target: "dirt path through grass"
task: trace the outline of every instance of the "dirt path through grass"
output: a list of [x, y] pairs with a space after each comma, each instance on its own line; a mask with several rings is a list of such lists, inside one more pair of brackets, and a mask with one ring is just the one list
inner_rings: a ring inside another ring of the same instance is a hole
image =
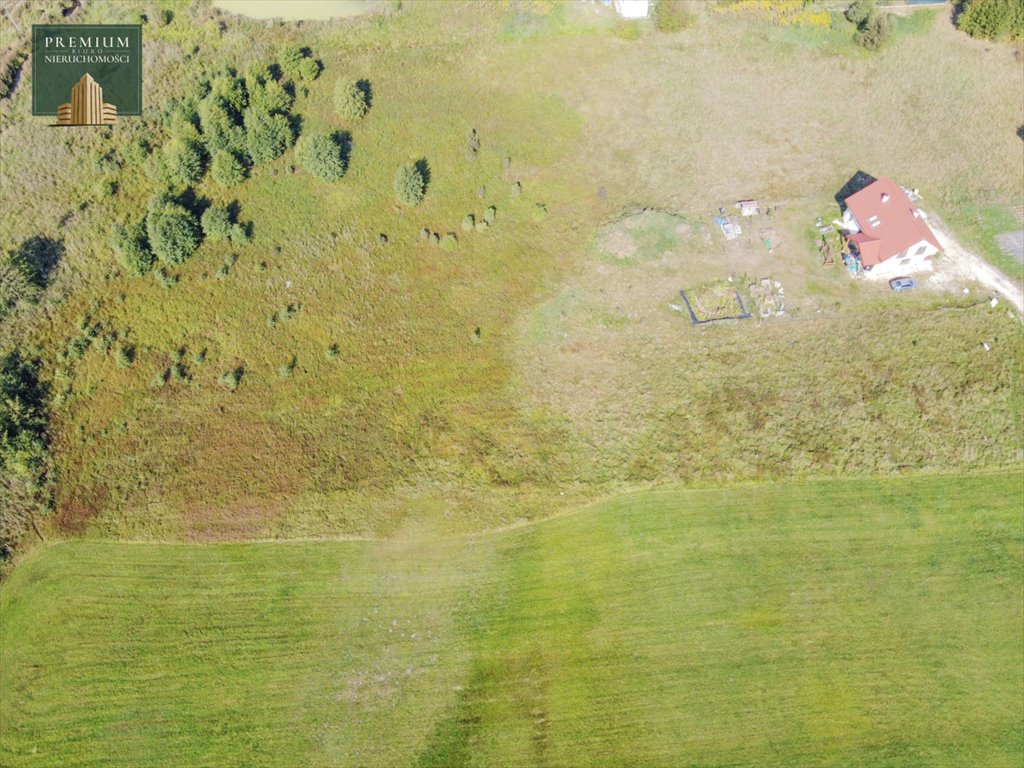
[[1021, 285], [1010, 278], [978, 256], [964, 248], [941, 220], [934, 214], [928, 221], [945, 254], [944, 263], [934, 276], [929, 278], [929, 282], [945, 282], [952, 278], [973, 280], [998, 293], [1012, 303], [1018, 311], [1024, 313], [1024, 292]]

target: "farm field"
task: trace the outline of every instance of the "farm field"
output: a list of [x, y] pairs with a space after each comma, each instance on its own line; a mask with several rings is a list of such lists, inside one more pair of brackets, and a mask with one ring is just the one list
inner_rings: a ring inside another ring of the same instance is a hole
[[0, 721], [0, 760], [4, 765], [443, 766], [718, 765], [856, 766], [1019, 765], [1024, 755], [1019, 704], [1024, 693], [1020, 476], [997, 475], [772, 484], [710, 490], [667, 490], [620, 496], [556, 520], [480, 536], [430, 539], [412, 532], [384, 541], [184, 545], [70, 541], [35, 550], [0, 589]]

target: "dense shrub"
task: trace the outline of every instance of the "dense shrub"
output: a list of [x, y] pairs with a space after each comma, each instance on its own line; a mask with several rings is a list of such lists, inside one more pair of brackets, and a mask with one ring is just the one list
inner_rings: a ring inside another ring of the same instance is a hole
[[855, 37], [856, 42], [863, 47], [872, 50], [879, 48], [891, 35], [894, 27], [893, 16], [887, 13], [874, 13], [863, 23]]
[[232, 224], [229, 236], [230, 242], [237, 244], [246, 244], [250, 242], [250, 236], [249, 232], [251, 224], [247, 226], [237, 222]]
[[279, 64], [285, 76], [294, 80], [311, 81], [317, 78], [322, 68], [319, 62], [312, 58], [311, 51], [307, 48], [291, 45], [287, 45], [282, 48], [279, 57]]
[[17, 352], [9, 352], [0, 361], [0, 470], [26, 478], [36, 478], [42, 470], [47, 450], [47, 420], [45, 412], [45, 390], [38, 377], [38, 364], [24, 358]]
[[654, 20], [656, 29], [660, 32], [669, 33], [674, 33], [693, 26], [696, 22], [696, 14], [687, 10], [676, 0], [657, 0], [654, 10]]
[[892, 34], [894, 27], [894, 17], [890, 14], [881, 12], [876, 8], [875, 0], [856, 0], [845, 11], [845, 17], [859, 28], [855, 36], [855, 42], [865, 48], [872, 50], [881, 47]]
[[426, 181], [422, 172], [417, 163], [408, 162], [402, 165], [397, 170], [394, 182], [394, 190], [399, 201], [408, 206], [416, 206], [423, 200], [425, 193]]
[[23, 65], [27, 57], [27, 53], [23, 51], [7, 51], [0, 63], [0, 99], [9, 97], [14, 87], [17, 82]]
[[146, 229], [150, 247], [157, 258], [166, 264], [173, 265], [184, 263], [194, 252], [201, 242], [200, 228], [191, 212], [176, 203], [168, 202], [161, 196], [162, 204], [153, 206], [146, 219]]
[[475, 225], [475, 218], [473, 214], [467, 214], [464, 218], [461, 224], [462, 229], [466, 231], [472, 231]]
[[349, 79], [342, 79], [336, 84], [334, 96], [334, 104], [336, 113], [342, 120], [353, 121], [361, 119], [368, 111], [370, 106], [368, 88], [365, 83]]
[[296, 145], [296, 158], [308, 172], [326, 181], [336, 181], [343, 177], [347, 168], [346, 148], [344, 139], [338, 136], [325, 133], [302, 134]]
[[[248, 227], [235, 221], [231, 209], [226, 207], [211, 206], [205, 210], [200, 220], [204, 236], [212, 241], [228, 241], [238, 244], [249, 243]], [[226, 258], [225, 277], [228, 269], [233, 264], [237, 257], [233, 255]]]
[[872, 14], [876, 12], [874, 0], [856, 0], [845, 10], [845, 15], [848, 20], [855, 25], [859, 26], [865, 23]]
[[114, 224], [111, 231], [111, 245], [118, 254], [127, 269], [134, 275], [142, 275], [148, 273], [154, 264], [154, 256], [148, 245], [146, 230], [141, 220], [126, 226]]
[[221, 186], [228, 188], [236, 186], [246, 178], [246, 169], [243, 163], [233, 152], [226, 150], [219, 150], [213, 156], [210, 171], [212, 179]]
[[1008, 37], [1019, 39], [1024, 38], [1024, 4], [1019, 0], [960, 0], [956, 27], [974, 37], [993, 39]]
[[230, 211], [226, 207], [212, 206], [205, 210], [201, 218], [201, 225], [204, 236], [211, 241], [225, 241], [230, 240], [232, 224]]
[[175, 138], [168, 142], [163, 149], [164, 158], [170, 179], [184, 185], [194, 184], [201, 179], [205, 171], [205, 163], [202, 147], [194, 140], [186, 138]]
[[281, 156], [294, 140], [291, 124], [286, 116], [279, 114], [270, 114], [250, 108], [245, 112], [245, 123], [248, 153], [253, 163], [264, 163], [272, 161]]
[[39, 362], [22, 356], [19, 352], [9, 352], [0, 359], [0, 567], [6, 565], [20, 540], [35, 522], [36, 514], [47, 510], [49, 499], [45, 490], [48, 444], [46, 402], [47, 392], [39, 377]]

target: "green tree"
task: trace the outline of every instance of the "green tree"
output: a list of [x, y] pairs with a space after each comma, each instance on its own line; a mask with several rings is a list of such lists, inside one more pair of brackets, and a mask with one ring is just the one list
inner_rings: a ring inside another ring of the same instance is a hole
[[117, 224], [112, 226], [111, 235], [111, 245], [121, 258], [127, 269], [134, 275], [143, 275], [149, 272], [154, 262], [154, 256], [148, 245], [146, 231], [142, 220], [125, 226]]
[[319, 75], [322, 68], [320, 62], [312, 58], [305, 58], [299, 63], [298, 70], [299, 79], [303, 81], [314, 81]]
[[345, 146], [345, 142], [337, 136], [325, 133], [302, 134], [296, 145], [296, 157], [305, 169], [315, 176], [326, 181], [337, 181], [343, 177], [347, 168], [347, 160]]
[[253, 80], [250, 86], [249, 103], [252, 108], [268, 113], [280, 112], [285, 114], [290, 110], [293, 103], [293, 97], [283, 85], [269, 77], [265, 80]]
[[996, 39], [1007, 37], [1018, 39], [1024, 38], [1024, 4], [1019, 0], [960, 0], [957, 27], [973, 37]]
[[199, 118], [206, 147], [211, 154], [225, 150], [236, 152], [245, 151], [245, 132], [231, 112], [227, 104], [212, 94], [200, 104], [199, 113]]
[[247, 91], [243, 80], [230, 74], [223, 74], [214, 78], [210, 84], [210, 91], [206, 98], [220, 103], [228, 110], [235, 121], [239, 120], [248, 102]]
[[342, 120], [355, 121], [365, 116], [369, 109], [369, 100], [368, 87], [363, 83], [349, 79], [341, 79], [335, 87], [334, 104], [336, 113]]
[[245, 112], [245, 122], [248, 153], [253, 163], [264, 163], [272, 161], [283, 154], [293, 144], [294, 136], [291, 126], [286, 116], [279, 114], [270, 114], [250, 108]]
[[219, 150], [213, 156], [210, 171], [212, 179], [221, 186], [228, 188], [236, 186], [246, 178], [246, 167], [233, 152], [226, 150]]
[[292, 45], [286, 45], [281, 50], [279, 57], [279, 64], [284, 75], [292, 80], [312, 81], [318, 76], [321, 70], [321, 64], [313, 58], [308, 48]]
[[398, 167], [394, 181], [394, 190], [399, 201], [408, 206], [416, 206], [423, 200], [426, 188], [426, 181], [423, 173], [417, 163], [409, 162]]
[[306, 50], [299, 46], [293, 44], [289, 44], [282, 47], [279, 53], [278, 60], [279, 66], [286, 77], [294, 77], [299, 64], [306, 55]]
[[164, 158], [170, 179], [184, 185], [194, 184], [201, 179], [205, 171], [205, 162], [202, 148], [196, 141], [185, 138], [175, 138], [168, 142], [163, 149]]
[[184, 263], [195, 251], [199, 246], [202, 238], [199, 226], [193, 214], [182, 206], [172, 202], [163, 202], [148, 214], [146, 220], [146, 229], [150, 246], [156, 257], [166, 264], [173, 265]]

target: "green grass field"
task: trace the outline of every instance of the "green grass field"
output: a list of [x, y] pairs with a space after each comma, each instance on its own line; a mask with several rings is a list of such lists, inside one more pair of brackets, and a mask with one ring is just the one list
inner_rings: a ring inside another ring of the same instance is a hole
[[195, 545], [70, 542], [39, 548], [16, 569], [0, 591], [0, 761], [6, 766], [474, 766], [726, 766], [1019, 766], [1024, 756], [1020, 702], [1024, 695], [1021, 482], [1018, 474], [757, 485], [724, 490], [670, 490], [621, 496], [553, 521], [470, 538], [429, 539], [414, 533], [385, 541]]

